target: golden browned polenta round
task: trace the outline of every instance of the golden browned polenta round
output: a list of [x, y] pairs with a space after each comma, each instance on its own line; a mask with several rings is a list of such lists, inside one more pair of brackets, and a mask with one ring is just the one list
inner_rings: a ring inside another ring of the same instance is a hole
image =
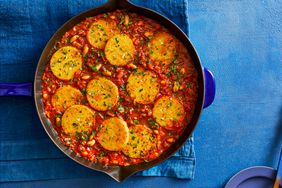
[[83, 105], [76, 105], [69, 107], [65, 112], [62, 117], [62, 127], [63, 131], [67, 134], [74, 135], [78, 132], [80, 133], [85, 132], [89, 133], [92, 129], [95, 123], [95, 115], [93, 111], [89, 108]]
[[129, 128], [129, 140], [125, 147], [122, 150], [124, 154], [130, 157], [135, 158], [142, 158], [146, 156], [149, 152], [152, 149], [156, 147], [156, 139], [153, 133], [152, 134], [152, 130], [147, 127], [143, 125], [134, 125]]
[[88, 31], [87, 34], [87, 39], [92, 46], [97, 48], [100, 49], [104, 49], [105, 46], [108, 39], [112, 37], [117, 32], [116, 28], [116, 24], [112, 21], [109, 21], [103, 20], [102, 19], [95, 22], [90, 26]]
[[174, 126], [173, 125], [174, 122], [182, 122], [185, 116], [185, 114], [183, 106], [179, 101], [177, 98], [169, 96], [164, 96], [157, 100], [157, 101], [154, 106], [153, 111], [153, 116], [158, 124], [168, 129], [169, 129]]
[[82, 66], [82, 57], [80, 53], [76, 48], [70, 46], [66, 46], [59, 49], [59, 50], [54, 53], [50, 61], [50, 64], [51, 70], [56, 77], [62, 80], [69, 80], [73, 78], [75, 72], [81, 68]]
[[160, 65], [166, 66], [170, 64], [173, 60], [175, 56], [176, 50], [176, 41], [173, 36], [166, 32], [162, 32], [155, 34], [148, 44], [149, 56], [152, 61], [153, 59], [153, 63]]
[[109, 39], [105, 47], [105, 53], [106, 57], [110, 64], [118, 66], [121, 66], [126, 65], [130, 63], [134, 60], [134, 56], [135, 48], [132, 41], [127, 35], [123, 34], [118, 34], [120, 35], [116, 35]]
[[54, 108], [58, 111], [63, 112], [69, 107], [73, 105], [80, 104], [81, 100], [83, 97], [80, 91], [77, 89], [69, 85], [65, 85], [56, 90], [55, 94], [52, 97], [51, 102]]
[[100, 130], [97, 135], [97, 138], [100, 144], [106, 149], [112, 151], [119, 151], [127, 144], [129, 137], [129, 130], [125, 121], [119, 118], [115, 117], [107, 119], [104, 122], [103, 120], [102, 126]]
[[146, 71], [142, 69], [138, 69], [131, 73], [131, 74], [128, 79], [126, 88], [130, 96], [136, 103], [147, 104], [154, 102], [155, 98], [157, 95], [159, 91], [159, 85], [157, 76], [152, 72], [150, 71]]
[[117, 104], [119, 97], [118, 88], [112, 81], [107, 79], [103, 77], [97, 77], [93, 79], [88, 83], [86, 91], [87, 91], [87, 99], [91, 107], [97, 110], [101, 111], [105, 111], [112, 108]]

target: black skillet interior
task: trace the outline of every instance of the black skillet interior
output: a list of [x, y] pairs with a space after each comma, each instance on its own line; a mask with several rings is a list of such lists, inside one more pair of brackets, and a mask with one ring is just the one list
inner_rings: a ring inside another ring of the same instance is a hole
[[[75, 161], [89, 168], [106, 173], [117, 181], [120, 182], [124, 180], [131, 175], [137, 172], [154, 166], [162, 162], [172, 155], [182, 146], [192, 133], [196, 125], [202, 110], [204, 95], [204, 79], [201, 65], [197, 53], [186, 35], [171, 21], [159, 14], [151, 10], [142, 7], [136, 6], [125, 0], [111, 0], [103, 6], [88, 10], [74, 17], [64, 24], [52, 37], [47, 44], [41, 55], [36, 71], [34, 85], [34, 94], [37, 111], [44, 129], [52, 140], [57, 146], [61, 150], [68, 156]], [[57, 41], [59, 41], [63, 34], [73, 27], [75, 25], [88, 17], [116, 10], [117, 9], [127, 9], [128, 11], [140, 14], [155, 20], [160, 23], [179, 39], [186, 46], [198, 72], [198, 84], [199, 82], [198, 98], [194, 114], [192, 119], [177, 142], [176, 142], [166, 151], [155, 160], [125, 167], [115, 166], [103, 166], [100, 164], [91, 162], [83, 158], [76, 156], [76, 154], [68, 149], [60, 140], [57, 133], [52, 127], [51, 123], [45, 115], [43, 105], [41, 90], [41, 78], [50, 55], [51, 50]]]

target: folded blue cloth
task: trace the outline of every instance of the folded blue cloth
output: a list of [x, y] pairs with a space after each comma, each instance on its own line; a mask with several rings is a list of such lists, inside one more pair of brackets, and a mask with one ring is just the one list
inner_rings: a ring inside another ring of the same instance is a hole
[[[0, 181], [23, 181], [68, 178], [81, 178], [97, 176], [99, 173], [81, 166], [65, 156], [50, 140], [44, 131], [37, 116], [33, 100], [32, 98], [22, 97], [0, 97], [0, 104]], [[105, 0], [93, 1], [64, 1], [56, 0], [52, 1], [44, 0], [40, 1], [22, 0], [1, 0], [0, 5], [0, 52], [1, 56], [0, 61], [0, 83], [33, 82], [35, 69], [40, 55], [45, 45], [54, 32], [66, 21], [73, 16], [83, 11], [104, 4]], [[139, 173], [136, 175], [147, 176], [165, 176], [186, 179], [190, 179], [194, 178], [195, 160], [193, 141], [192, 136], [181, 149], [176, 154], [166, 161], [157, 166]], [[135, 0], [134, 3], [153, 9], [169, 18], [182, 28], [183, 31], [188, 34], [188, 4], [187, 0], [165, 0], [161, 1], [155, 0]]]

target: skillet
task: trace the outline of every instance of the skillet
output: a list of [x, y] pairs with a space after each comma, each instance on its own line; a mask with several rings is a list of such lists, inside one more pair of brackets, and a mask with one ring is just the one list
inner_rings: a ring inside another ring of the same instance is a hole
[[[130, 176], [137, 172], [154, 166], [164, 161], [176, 152], [185, 142], [189, 138], [196, 126], [201, 113], [202, 109], [208, 106], [213, 102], [215, 95], [215, 82], [212, 73], [201, 65], [199, 58], [192, 44], [183, 31], [171, 21], [165, 17], [154, 11], [146, 8], [134, 5], [127, 0], [110, 0], [102, 6], [88, 10], [72, 18], [68, 21], [60, 28], [56, 32], [49, 41], [43, 51], [39, 60], [35, 74], [34, 83], [8, 84], [0, 84], [0, 96], [34, 96], [35, 103], [40, 120], [46, 132], [59, 149], [63, 151], [66, 155], [78, 163], [94, 170], [104, 172], [119, 182], [121, 182]], [[190, 123], [186, 127], [179, 139], [169, 148], [157, 158], [149, 162], [146, 162], [135, 165], [125, 166], [104, 166], [98, 163], [94, 163], [80, 157], [76, 156], [76, 154], [68, 149], [61, 141], [57, 133], [44, 113], [41, 87], [42, 83], [41, 78], [44, 72], [47, 60], [53, 47], [56, 43], [64, 34], [66, 32], [78, 23], [84, 20], [85, 18], [117, 10], [118, 9], [126, 9], [131, 12], [134, 12], [152, 19], [163, 25], [165, 27], [177, 38], [181, 41], [187, 49], [191, 57], [198, 74], [198, 99], [197, 99], [195, 111]]]

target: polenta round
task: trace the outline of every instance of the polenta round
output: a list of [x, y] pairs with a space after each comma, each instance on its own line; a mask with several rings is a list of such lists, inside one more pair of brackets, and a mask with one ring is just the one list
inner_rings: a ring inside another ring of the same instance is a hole
[[66, 46], [59, 49], [59, 50], [54, 53], [50, 61], [50, 66], [51, 70], [56, 77], [62, 80], [69, 80], [73, 78], [74, 77], [74, 73], [82, 67], [82, 57], [80, 53], [76, 48], [70, 46]]
[[142, 69], [136, 69], [129, 77], [128, 79], [126, 88], [130, 96], [136, 103], [147, 104], [153, 103], [159, 91], [159, 87], [158, 80], [157, 76], [152, 72], [150, 71], [145, 71]]
[[63, 131], [67, 134], [74, 135], [78, 132], [80, 133], [85, 132], [89, 133], [92, 129], [95, 123], [95, 115], [93, 111], [89, 108], [83, 105], [76, 105], [69, 107], [65, 112], [62, 117], [62, 127]]
[[105, 111], [113, 108], [117, 103], [119, 98], [118, 87], [111, 81], [103, 77], [96, 77], [88, 83], [86, 91], [87, 93], [87, 99], [91, 107], [99, 111]]
[[97, 135], [97, 138], [99, 142], [102, 146], [104, 148], [111, 151], [119, 151], [127, 144], [129, 137], [129, 130], [125, 121], [119, 118], [115, 117], [111, 118], [104, 120], [101, 126], [101, 128]]
[[162, 32], [155, 34], [148, 44], [149, 56], [151, 60], [153, 60], [154, 63], [158, 65], [165, 66], [169, 65], [173, 60], [175, 56], [176, 50], [176, 42], [173, 36], [166, 32]]
[[157, 100], [157, 101], [154, 105], [153, 112], [153, 116], [158, 124], [162, 126], [167, 129], [171, 129], [173, 127], [173, 123], [176, 122], [182, 122], [185, 116], [184, 108], [177, 98], [169, 96], [164, 96]]
[[87, 39], [92, 46], [97, 48], [100, 49], [104, 49], [105, 46], [108, 39], [112, 37], [117, 32], [116, 29], [116, 25], [113, 21], [109, 21], [103, 20], [102, 19], [93, 23], [89, 28], [87, 34]]
[[123, 34], [118, 34], [109, 39], [105, 47], [105, 53], [106, 57], [110, 64], [118, 66], [122, 66], [126, 65], [130, 63], [134, 60], [134, 56], [135, 48], [132, 41], [127, 35]]
[[151, 150], [156, 147], [156, 139], [151, 129], [143, 125], [134, 125], [129, 128], [129, 140], [125, 147], [122, 150], [124, 154], [130, 157], [135, 158], [144, 158], [149, 152]]
[[81, 101], [83, 97], [80, 91], [77, 89], [69, 85], [65, 85], [56, 90], [55, 94], [52, 97], [51, 102], [53, 107], [58, 111], [62, 112], [66, 110], [69, 107], [73, 105], [80, 104]]

